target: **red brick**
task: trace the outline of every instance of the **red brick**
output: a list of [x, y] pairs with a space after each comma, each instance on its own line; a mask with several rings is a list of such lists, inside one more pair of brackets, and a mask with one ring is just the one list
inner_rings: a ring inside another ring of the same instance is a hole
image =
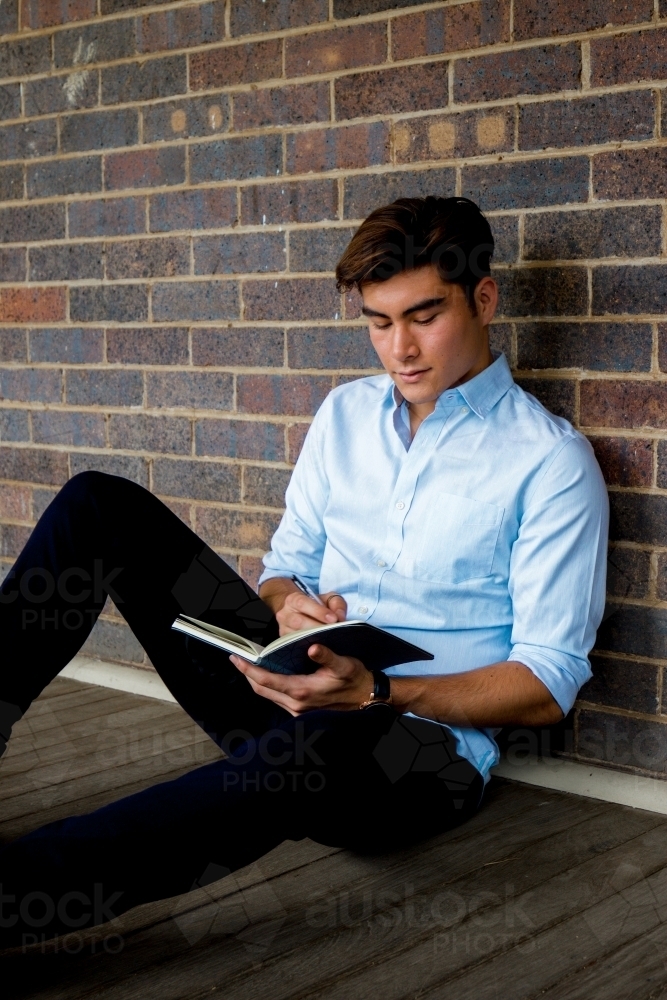
[[581, 383], [580, 392], [580, 421], [582, 426], [595, 427], [617, 427], [621, 428], [650, 427], [661, 429], [667, 428], [667, 384], [659, 382], [643, 382], [634, 381], [626, 382], [605, 380], [597, 381], [586, 380]]
[[97, 13], [97, 0], [21, 0], [21, 27], [35, 29], [43, 28], [58, 24], [65, 24], [71, 22], [95, 17]]
[[106, 266], [106, 275], [109, 279], [171, 276], [188, 274], [190, 269], [190, 241], [186, 238], [161, 238], [157, 238], [115, 242], [105, 244]]
[[270, 546], [271, 539], [280, 521], [280, 514], [200, 507], [196, 507], [196, 532], [212, 547], [218, 549], [239, 549], [267, 551]]
[[610, 199], [663, 198], [667, 197], [667, 147], [656, 147], [644, 149], [626, 149], [597, 155], [592, 158], [593, 170], [593, 184], [595, 197], [601, 199]]
[[4, 322], [49, 322], [65, 319], [65, 289], [53, 287], [41, 288], [26, 288], [10, 287], [0, 289], [0, 314]]
[[288, 0], [265, 2], [265, 0], [234, 0], [231, 6], [230, 26], [232, 35], [237, 36], [268, 31], [277, 31], [327, 21], [329, 14], [329, 0], [299, 0], [295, 2]]
[[394, 126], [394, 148], [397, 163], [403, 163], [474, 156], [497, 152], [511, 151], [514, 146], [514, 109], [500, 107], [453, 114], [423, 117], [396, 122]]
[[264, 569], [264, 566], [261, 558], [249, 556], [240, 556], [238, 567], [239, 574], [248, 585], [257, 593], [258, 588], [258, 581], [260, 576]]
[[392, 19], [392, 56], [394, 60], [399, 60], [440, 53], [467, 49], [509, 40], [509, 0], [480, 0], [480, 2], [462, 4], [448, 7], [443, 10], [431, 10]]
[[516, 40], [559, 34], [566, 34], [591, 30], [614, 24], [621, 25], [651, 20], [653, 11], [653, 0], [579, 0], [575, 2], [571, 0], [521, 0], [514, 8], [514, 36]]
[[361, 295], [355, 287], [345, 293], [344, 298], [344, 318], [349, 320], [358, 318], [362, 315], [361, 310], [363, 303]]
[[387, 28], [385, 23], [377, 22], [287, 37], [285, 44], [285, 55], [286, 73], [288, 77], [330, 72], [335, 70], [346, 69], [382, 63], [387, 60]]
[[133, 151], [108, 155], [105, 159], [105, 185], [107, 190], [140, 187], [148, 187], [182, 183], [185, 179], [185, 149], [177, 146], [154, 149]]
[[196, 7], [188, 7], [170, 11], [165, 11], [138, 18], [136, 24], [137, 52], [150, 52], [195, 46], [216, 42], [224, 38], [225, 33], [224, 0], [216, 0], [216, 2], [206, 3]]
[[667, 74], [667, 31], [663, 29], [655, 29], [623, 35], [591, 40], [591, 85], [596, 86], [604, 86], [664, 78]]
[[241, 224], [270, 224], [294, 222], [312, 222], [335, 219], [338, 214], [338, 186], [336, 180], [321, 180], [319, 181], [298, 181], [286, 183], [264, 184], [243, 187], [241, 191]]
[[501, 99], [524, 94], [544, 94], [563, 90], [580, 89], [581, 57], [579, 45], [572, 43], [561, 45], [551, 45], [459, 59], [455, 63], [454, 93], [456, 102], [479, 101]]
[[282, 73], [282, 42], [278, 39], [229, 46], [190, 55], [190, 89], [196, 91], [281, 77]]
[[417, 111], [445, 107], [448, 103], [448, 84], [447, 63], [435, 62], [351, 75], [338, 79], [335, 84], [335, 117], [340, 120], [370, 115]]
[[192, 190], [168, 192], [152, 196], [150, 200], [150, 231], [161, 232], [172, 230], [202, 229], [232, 226], [236, 220], [236, 197], [237, 193], [235, 188], [205, 188]]
[[652, 486], [653, 462], [653, 442], [649, 439], [641, 439], [617, 437], [592, 437], [590, 440], [603, 473], [606, 482], [610, 485], [626, 487], [648, 487]]
[[332, 387], [331, 378], [324, 376], [290, 375], [239, 375], [237, 379], [237, 405], [240, 412], [295, 415], [299, 416], [314, 414]]
[[250, 128], [258, 128], [266, 126], [302, 124], [308, 122], [330, 120], [329, 86], [327, 82], [311, 83], [272, 88], [265, 88], [237, 94], [233, 96], [233, 128], [238, 131]]
[[0, 518], [5, 519], [22, 521], [31, 520], [32, 512], [32, 491], [29, 487], [1, 484], [0, 489]]
[[299, 423], [288, 426], [288, 453], [287, 460], [291, 463], [295, 463], [300, 454], [308, 431], [310, 427], [310, 423]]
[[38, 448], [18, 448], [1, 445], [0, 450], [0, 479], [54, 485], [62, 485], [67, 481], [68, 475], [67, 455], [61, 452]]
[[243, 298], [245, 306], [244, 318], [250, 320], [340, 319], [340, 295], [336, 292], [334, 280], [325, 278], [302, 278], [298, 279], [266, 280], [246, 280], [243, 285]]
[[363, 124], [346, 127], [302, 131], [287, 136], [287, 170], [292, 173], [314, 172], [335, 169], [353, 169], [390, 162], [390, 123], [376, 122], [371, 124]]

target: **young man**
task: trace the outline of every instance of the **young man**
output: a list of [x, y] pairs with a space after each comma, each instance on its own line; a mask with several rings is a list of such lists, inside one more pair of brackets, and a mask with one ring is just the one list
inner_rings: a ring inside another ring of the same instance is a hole
[[[109, 593], [181, 706], [224, 748], [229, 757], [85, 815], [49, 825], [7, 846], [0, 856], [5, 940], [19, 941], [26, 931], [50, 934], [101, 921], [139, 903], [188, 891], [211, 867], [237, 870], [289, 837], [372, 851], [410, 842], [462, 821], [476, 809], [497, 752], [492, 733], [502, 724], [541, 725], [560, 720], [591, 673], [587, 657], [603, 611], [607, 521], [606, 490], [590, 447], [584, 438], [514, 384], [505, 358], [489, 351], [488, 328], [497, 306], [497, 288], [488, 271], [493, 242], [487, 221], [467, 199], [404, 199], [374, 212], [360, 227], [336, 269], [340, 288], [360, 288], [371, 339], [387, 373], [334, 389], [315, 417], [286, 495], [287, 510], [273, 540], [258, 596], [155, 497], [128, 481], [95, 473], [75, 477], [57, 496], [38, 524], [3, 588], [0, 618], [5, 653], [0, 693], [4, 706], [4, 732], [79, 649]], [[264, 642], [284, 632], [351, 616], [385, 627], [434, 653], [433, 662], [406, 664], [373, 676], [361, 662], [314, 645], [309, 653], [320, 669], [304, 677], [273, 674], [171, 631], [171, 622], [183, 610]], [[320, 601], [298, 589], [293, 576], [321, 595]]]

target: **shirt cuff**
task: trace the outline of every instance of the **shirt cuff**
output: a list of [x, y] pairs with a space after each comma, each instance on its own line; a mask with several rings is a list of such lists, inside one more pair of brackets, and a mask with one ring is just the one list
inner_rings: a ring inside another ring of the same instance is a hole
[[520, 662], [529, 668], [533, 673], [547, 688], [565, 715], [572, 709], [580, 687], [591, 678], [592, 673], [588, 659], [583, 660], [566, 654], [557, 655], [555, 651], [527, 644], [516, 644], [506, 659]]

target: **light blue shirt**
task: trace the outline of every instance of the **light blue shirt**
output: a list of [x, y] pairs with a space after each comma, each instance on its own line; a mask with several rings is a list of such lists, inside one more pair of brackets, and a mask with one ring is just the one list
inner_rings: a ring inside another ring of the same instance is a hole
[[[606, 487], [589, 442], [565, 420], [555, 416], [516, 384], [502, 354], [475, 378], [439, 396], [434, 410], [421, 424], [411, 442], [406, 405], [387, 374], [358, 380], [332, 390], [314, 418], [286, 494], [286, 511], [272, 541], [261, 579], [297, 575], [319, 592], [336, 591], [346, 598], [349, 618], [366, 620], [432, 652], [436, 659], [404, 664], [386, 671], [395, 675], [452, 674], [507, 660], [524, 663], [545, 684], [565, 714], [571, 709], [580, 686], [592, 676], [588, 658], [604, 608], [608, 506]], [[460, 751], [486, 778], [499, 757], [493, 730], [452, 727]]]

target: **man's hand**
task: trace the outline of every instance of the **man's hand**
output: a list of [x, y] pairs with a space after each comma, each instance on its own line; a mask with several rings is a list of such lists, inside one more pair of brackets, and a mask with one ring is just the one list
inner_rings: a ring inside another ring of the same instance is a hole
[[331, 592], [320, 595], [321, 604], [298, 589], [293, 581], [283, 578], [275, 578], [265, 582], [260, 589], [260, 598], [270, 606], [279, 624], [280, 636], [297, 630], [311, 628], [324, 624], [332, 624], [346, 619], [347, 607], [345, 600], [338, 594]]
[[321, 666], [312, 674], [287, 675], [270, 672], [236, 655], [230, 657], [232, 662], [246, 677], [255, 693], [276, 703], [294, 716], [313, 709], [322, 708], [341, 710], [355, 710], [370, 697], [373, 687], [373, 677], [360, 660], [354, 658], [338, 656], [325, 646], [316, 643], [308, 649], [308, 656]]

